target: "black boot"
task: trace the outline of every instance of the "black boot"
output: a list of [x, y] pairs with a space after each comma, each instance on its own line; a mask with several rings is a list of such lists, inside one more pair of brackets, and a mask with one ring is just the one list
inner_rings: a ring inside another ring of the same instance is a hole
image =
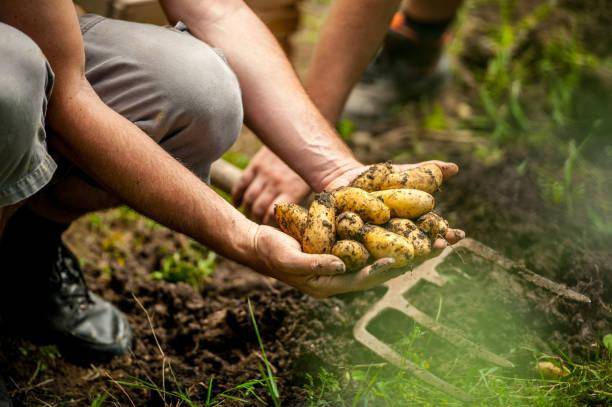
[[10, 325], [39, 340], [55, 342], [62, 354], [83, 363], [106, 360], [129, 351], [131, 342], [131, 330], [125, 316], [110, 303], [89, 292], [77, 259], [63, 243], [61, 237], [67, 226], [46, 220], [22, 208], [9, 222], [0, 245], [0, 310]]

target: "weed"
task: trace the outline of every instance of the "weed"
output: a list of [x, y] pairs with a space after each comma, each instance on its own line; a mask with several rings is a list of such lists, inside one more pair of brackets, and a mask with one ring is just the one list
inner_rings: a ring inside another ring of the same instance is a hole
[[91, 402], [90, 407], [103, 407], [104, 404], [108, 396], [107, 394], [98, 394]]
[[174, 283], [180, 282], [184, 282], [189, 284], [198, 289], [208, 279], [212, 276], [215, 268], [216, 258], [216, 254], [210, 250], [204, 258], [204, 254], [200, 246], [193, 244], [181, 249], [162, 259], [160, 269], [150, 274], [153, 280], [161, 280]]
[[260, 369], [265, 379], [266, 386], [269, 394], [274, 403], [275, 406], [280, 406], [280, 396], [276, 382], [276, 380], [272, 372], [271, 365], [268, 360], [266, 354], [263, 344], [255, 318], [251, 301], [249, 298], [248, 303], [249, 311], [250, 315], [261, 352], [265, 367], [265, 373], [263, 368], [260, 365]]

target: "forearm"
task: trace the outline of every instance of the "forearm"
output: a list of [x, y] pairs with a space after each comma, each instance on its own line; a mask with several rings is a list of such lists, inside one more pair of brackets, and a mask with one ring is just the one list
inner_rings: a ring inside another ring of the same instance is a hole
[[333, 5], [328, 18], [322, 30], [306, 80], [306, 89], [319, 110], [331, 123], [335, 123], [339, 117], [351, 90], [362, 74], [382, 42], [393, 14], [399, 6], [400, 0], [336, 0]]
[[52, 145], [105, 188], [130, 206], [162, 224], [190, 236], [221, 254], [247, 264], [252, 258], [252, 241], [257, 226], [248, 220], [148, 137], [133, 124], [106, 106], [83, 79], [82, 85], [67, 98], [62, 97], [55, 100], [48, 113], [48, 122], [58, 135], [51, 140]]
[[[335, 175], [358, 165], [350, 151], [310, 101], [282, 50], [266, 27], [242, 1], [211, 1], [201, 2], [184, 0], [162, 2], [171, 19], [180, 20], [187, 24], [192, 34], [211, 45], [222, 49], [239, 79], [243, 94], [246, 121], [267, 146], [285, 161], [316, 190], [320, 190]], [[212, 15], [211, 10], [216, 10], [218, 14]]]

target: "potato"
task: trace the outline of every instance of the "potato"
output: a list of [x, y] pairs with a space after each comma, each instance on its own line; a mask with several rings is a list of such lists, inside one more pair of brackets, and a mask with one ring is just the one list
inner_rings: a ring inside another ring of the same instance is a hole
[[380, 185], [380, 190], [396, 189], [401, 188], [417, 189], [431, 194], [438, 190], [442, 183], [443, 179], [443, 175], [441, 170], [436, 164], [427, 164], [401, 172], [388, 174]]
[[365, 225], [362, 231], [362, 239], [363, 243], [373, 258], [378, 259], [388, 257], [394, 258], [395, 262], [392, 268], [397, 268], [405, 266], [410, 263], [414, 255], [414, 249], [411, 243], [404, 237], [378, 226], [369, 225]]
[[389, 163], [379, 163], [371, 166], [364, 172], [357, 177], [349, 186], [362, 189], [369, 192], [379, 190], [386, 177], [393, 172], [393, 166]]
[[336, 226], [337, 235], [342, 239], [359, 240], [361, 234], [361, 230], [364, 225], [363, 220], [356, 213], [352, 212], [343, 212], [337, 217]]
[[371, 195], [381, 199], [384, 204], [391, 209], [391, 215], [395, 217], [406, 218], [416, 218], [430, 211], [434, 208], [435, 202], [433, 196], [426, 192], [415, 189], [391, 189], [387, 190], [372, 192]]
[[403, 219], [393, 218], [386, 224], [386, 229], [392, 232], [403, 236], [409, 240], [413, 246], [414, 250], [414, 256], [416, 257], [427, 256], [431, 251], [431, 243], [427, 235], [417, 227], [415, 223], [408, 219]]
[[342, 187], [333, 192], [337, 208], [339, 212], [344, 212], [349, 211], [357, 213], [365, 222], [376, 224], [382, 224], [388, 221], [390, 217], [390, 210], [383, 202], [364, 190], [352, 187]]
[[385, 226], [386, 229], [392, 232], [405, 236], [411, 232], [418, 229], [418, 226], [412, 221], [408, 219], [395, 218], [391, 218]]
[[353, 240], [339, 240], [334, 245], [330, 253], [340, 258], [345, 264], [348, 270], [356, 270], [361, 268], [366, 265], [369, 258], [369, 253], [363, 244]]
[[431, 238], [435, 239], [439, 237], [444, 237], [449, 227], [448, 222], [439, 215], [433, 212], [430, 212], [418, 218], [416, 222], [417, 226]]
[[316, 195], [309, 209], [307, 221], [304, 229], [302, 243], [302, 248], [305, 253], [316, 254], [330, 254], [335, 241], [335, 234], [336, 234], [334, 198], [332, 194], [328, 192], [323, 192]]
[[290, 235], [300, 242], [302, 241], [302, 237], [308, 218], [308, 211], [304, 208], [296, 204], [290, 203], [280, 203], [275, 205], [274, 212], [277, 223], [283, 232]]

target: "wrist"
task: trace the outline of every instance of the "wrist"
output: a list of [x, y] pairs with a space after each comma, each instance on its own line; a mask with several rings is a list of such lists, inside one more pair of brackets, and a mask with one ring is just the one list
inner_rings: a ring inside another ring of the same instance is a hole
[[319, 192], [327, 189], [332, 182], [346, 173], [362, 166], [354, 157], [351, 156], [341, 160], [330, 160], [330, 168], [321, 171], [319, 176], [312, 186], [315, 191]]
[[256, 244], [259, 225], [247, 219], [243, 227], [237, 228], [235, 229], [236, 241], [233, 250], [234, 259], [240, 263], [248, 266], [253, 267], [258, 257]]

